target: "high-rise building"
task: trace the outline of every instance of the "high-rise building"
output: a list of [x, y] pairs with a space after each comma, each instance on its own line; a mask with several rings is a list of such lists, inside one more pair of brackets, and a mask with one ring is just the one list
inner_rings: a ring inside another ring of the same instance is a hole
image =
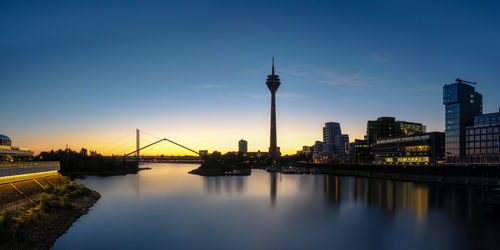
[[448, 162], [459, 162], [464, 160], [466, 147], [466, 127], [474, 124], [474, 117], [482, 114], [482, 95], [475, 91], [475, 88], [467, 83], [471, 83], [458, 79], [454, 83], [443, 85], [443, 103], [445, 106], [445, 149], [446, 157]]
[[238, 143], [238, 152], [241, 153], [245, 154], [248, 153], [248, 144], [246, 140], [241, 139]]
[[499, 146], [500, 142], [499, 138], [500, 122], [500, 109], [499, 112], [480, 115], [474, 117], [474, 124], [466, 127], [466, 150], [467, 162], [479, 164], [484, 163], [500, 163], [500, 150]]
[[367, 124], [367, 131], [365, 140], [367, 140], [370, 144], [374, 144], [377, 140], [379, 138], [383, 138], [390, 137], [394, 136], [396, 132], [395, 126], [395, 118], [393, 117], [380, 117], [376, 119], [378, 120], [372, 121], [368, 121]]
[[324, 127], [323, 128], [323, 152], [328, 154], [329, 153], [334, 153], [335, 151], [334, 139], [336, 135], [341, 135], [341, 128], [339, 123], [335, 122], [326, 122]]
[[271, 113], [270, 136], [270, 142], [269, 153], [272, 160], [275, 161], [279, 155], [277, 145], [276, 119], [276, 110], [275, 95], [281, 83], [280, 82], [279, 75], [275, 75], [274, 68], [274, 56], [272, 59], [272, 74], [267, 76], [266, 84], [271, 93]]

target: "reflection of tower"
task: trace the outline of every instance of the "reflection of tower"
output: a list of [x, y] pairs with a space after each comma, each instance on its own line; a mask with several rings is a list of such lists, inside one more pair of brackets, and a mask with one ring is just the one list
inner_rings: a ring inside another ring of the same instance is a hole
[[278, 156], [277, 144], [276, 121], [276, 111], [275, 94], [279, 87], [281, 83], [280, 82], [279, 76], [274, 74], [274, 56], [272, 62], [272, 74], [267, 76], [266, 84], [269, 89], [271, 93], [271, 117], [270, 138], [270, 142], [269, 153], [272, 160], [275, 161]]
[[271, 207], [274, 208], [275, 206], [276, 201], [277, 187], [277, 175], [275, 172], [271, 172], [273, 173], [270, 173], [270, 191]]

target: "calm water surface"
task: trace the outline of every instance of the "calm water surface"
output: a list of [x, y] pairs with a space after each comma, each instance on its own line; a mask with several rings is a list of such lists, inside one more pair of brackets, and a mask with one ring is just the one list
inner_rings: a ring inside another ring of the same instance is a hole
[[360, 178], [323, 175], [293, 175], [271, 174], [261, 170], [254, 170], [249, 177], [202, 177], [186, 173], [199, 165], [173, 164], [150, 164], [145, 166], [153, 168], [134, 175], [107, 177], [88, 177], [76, 181], [101, 193], [102, 197], [93, 208], [56, 241], [53, 249], [284, 249], [478, 249], [485, 248], [498, 249], [495, 244], [500, 236], [500, 220], [497, 212], [486, 206], [480, 205], [481, 189], [463, 186], [436, 185]]

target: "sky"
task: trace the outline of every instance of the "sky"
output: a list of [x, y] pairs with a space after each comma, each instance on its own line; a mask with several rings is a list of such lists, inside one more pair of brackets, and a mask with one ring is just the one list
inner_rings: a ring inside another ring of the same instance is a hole
[[[83, 147], [106, 154], [121, 154], [135, 150], [135, 128], [141, 129], [141, 145], [165, 137], [196, 150], [236, 151], [239, 139], [247, 139], [249, 151], [267, 151], [269, 144], [270, 94], [265, 84], [266, 77], [271, 71], [271, 57], [275, 56], [275, 66], [282, 83], [277, 93], [277, 124], [278, 144], [283, 154], [290, 154], [322, 138], [322, 128], [327, 121], [340, 122], [343, 133], [349, 134], [350, 140], [362, 139], [366, 131], [366, 122], [381, 116], [394, 116], [398, 120], [420, 122], [427, 126], [427, 131], [444, 131], [444, 107], [442, 103], [442, 86], [458, 78], [478, 82], [477, 91], [483, 94], [484, 112], [497, 112], [500, 105], [499, 81], [500, 77], [500, 4], [493, 1], [31, 1], [1, 1], [0, 6], [0, 133], [12, 137], [13, 145], [32, 148], [36, 152], [68, 147], [78, 150]], [[189, 152], [170, 144], [163, 144], [142, 153], [156, 155], [183, 155]]]

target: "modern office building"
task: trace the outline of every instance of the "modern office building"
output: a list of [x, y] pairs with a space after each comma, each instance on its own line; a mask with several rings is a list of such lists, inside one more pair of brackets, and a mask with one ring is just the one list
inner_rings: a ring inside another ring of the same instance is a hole
[[356, 139], [354, 142], [350, 143], [350, 157], [349, 157], [352, 163], [361, 164], [368, 163], [372, 163], [373, 159], [372, 149], [372, 145], [367, 142], [369, 141]]
[[238, 143], [238, 152], [240, 153], [247, 154], [248, 152], [248, 144], [246, 140], [241, 139]]
[[332, 155], [335, 151], [334, 138], [337, 136], [342, 134], [340, 124], [336, 122], [326, 122], [324, 127], [323, 128], [323, 152], [326, 154], [332, 153]]
[[480, 115], [474, 117], [474, 124], [466, 127], [466, 152], [465, 150], [466, 160], [469, 163], [479, 164], [500, 163], [500, 150], [499, 146], [500, 142], [499, 138], [500, 122], [500, 109], [499, 112]]
[[445, 133], [439, 132], [431, 132], [422, 134], [407, 136], [401, 136], [389, 138], [379, 139], [377, 141], [373, 146], [374, 162], [377, 164], [385, 164], [390, 165], [394, 164], [399, 165], [426, 164], [435, 164], [444, 160], [445, 152]]
[[366, 140], [371, 144], [375, 143], [379, 137], [380, 138], [391, 137], [395, 135], [395, 118], [393, 117], [380, 117], [376, 119], [378, 120], [372, 121], [368, 121], [367, 124], [367, 130], [365, 140]]
[[457, 79], [455, 83], [447, 84], [443, 86], [443, 103], [445, 106], [445, 139], [446, 143], [445, 150], [447, 162], [460, 162], [465, 160], [466, 144], [466, 127], [474, 124], [474, 117], [482, 114], [482, 95], [475, 91], [475, 88], [467, 83], [476, 84]]
[[271, 93], [271, 113], [270, 136], [270, 142], [269, 153], [272, 160], [274, 161], [278, 158], [279, 154], [277, 143], [276, 120], [276, 110], [275, 95], [281, 83], [280, 80], [279, 75], [275, 75], [274, 66], [274, 56], [272, 62], [272, 74], [267, 76], [266, 84]]
[[349, 148], [349, 136], [346, 134], [339, 134], [341, 135], [336, 135], [334, 138], [334, 152], [337, 158], [345, 158], [348, 156]]
[[377, 139], [392, 137], [395, 136], [406, 136], [416, 134], [425, 133], [425, 127], [420, 123], [411, 122], [403, 121], [396, 121], [394, 117], [380, 117], [376, 120], [367, 122], [367, 130], [365, 138], [370, 144], [376, 143]]
[[0, 162], [11, 162], [28, 161], [33, 159], [34, 152], [31, 150], [26, 148], [22, 148], [14, 146], [12, 146], [12, 141], [9, 137], [0, 134]]

